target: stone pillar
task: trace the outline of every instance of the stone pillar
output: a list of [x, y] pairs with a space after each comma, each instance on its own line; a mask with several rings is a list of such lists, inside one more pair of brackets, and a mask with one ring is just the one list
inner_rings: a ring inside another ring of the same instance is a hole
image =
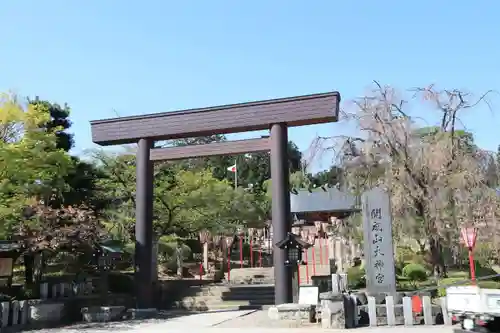
[[138, 148], [136, 158], [136, 214], [135, 235], [136, 239], [135, 248], [135, 270], [137, 305], [138, 309], [147, 309], [152, 307], [153, 285], [152, 286], [153, 278], [152, 273], [153, 251], [152, 247], [153, 243], [153, 179], [153, 164], [150, 160], [150, 150], [154, 142], [149, 139], [140, 139], [138, 142]]

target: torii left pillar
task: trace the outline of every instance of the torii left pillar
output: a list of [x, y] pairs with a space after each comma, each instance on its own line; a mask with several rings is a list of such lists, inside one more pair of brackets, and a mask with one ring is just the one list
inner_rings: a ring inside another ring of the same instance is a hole
[[135, 274], [137, 309], [149, 309], [153, 308], [153, 274], [152, 270], [153, 256], [153, 203], [154, 199], [153, 174], [153, 163], [150, 159], [150, 152], [154, 142], [150, 139], [140, 139], [138, 142], [138, 148], [136, 158], [136, 213], [135, 236], [136, 240], [135, 245]]

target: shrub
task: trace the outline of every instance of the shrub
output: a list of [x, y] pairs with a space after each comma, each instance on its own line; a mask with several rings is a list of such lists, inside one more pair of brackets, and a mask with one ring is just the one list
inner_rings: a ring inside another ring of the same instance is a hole
[[[488, 280], [484, 280], [486, 281], [478, 281], [477, 284], [480, 288], [491, 289], [500, 289], [500, 282], [496, 281]], [[452, 285], [456, 282], [460, 282], [465, 280], [462, 278], [447, 278], [440, 281], [439, 285], [443, 285], [448, 286]], [[438, 297], [442, 297], [446, 296], [446, 287], [440, 287], [442, 288], [438, 288]], [[457, 284], [463, 286], [471, 285], [470, 281], [464, 284]]]
[[402, 270], [407, 263], [411, 261], [415, 253], [410, 247], [404, 246], [401, 246], [397, 247], [395, 252], [396, 262], [396, 269], [400, 271], [397, 273], [401, 273]]
[[[175, 260], [175, 253], [177, 246], [177, 242], [166, 243], [161, 241], [159, 242], [158, 243], [158, 254], [166, 258], [170, 258], [174, 257]], [[186, 260], [190, 259], [192, 256], [192, 252], [189, 246], [185, 245], [187, 244], [182, 244], [181, 246], [183, 259]]]
[[426, 270], [422, 265], [414, 263], [413, 263], [406, 265], [403, 269], [403, 276], [407, 277], [409, 280], [413, 282], [413, 283], [427, 280], [427, 275]]
[[[250, 245], [247, 243], [243, 243], [243, 256], [245, 259], [249, 259], [250, 257]], [[233, 245], [236, 247], [234, 248], [231, 250], [232, 256], [239, 258], [240, 248], [240, 246], [238, 242], [237, 244]]]
[[478, 281], [478, 286], [482, 288], [491, 289], [500, 289], [500, 282], [494, 281], [490, 281], [486, 280], [488, 281]]
[[359, 289], [364, 288], [366, 287], [366, 283], [365, 270], [362, 268], [358, 266], [354, 267], [352, 267], [347, 270], [347, 273], [348, 285], [350, 289]]
[[108, 284], [110, 292], [115, 293], [129, 294], [133, 294], [135, 290], [134, 274], [127, 274], [112, 272], [110, 272], [108, 276]]
[[[487, 267], [482, 266], [478, 263], [475, 264], [475, 269], [476, 277], [484, 277], [498, 274], [493, 268], [489, 267], [485, 266]], [[491, 280], [495, 281], [500, 282], [500, 276], [496, 277], [491, 278]], [[470, 271], [469, 273], [469, 278], [470, 276]]]

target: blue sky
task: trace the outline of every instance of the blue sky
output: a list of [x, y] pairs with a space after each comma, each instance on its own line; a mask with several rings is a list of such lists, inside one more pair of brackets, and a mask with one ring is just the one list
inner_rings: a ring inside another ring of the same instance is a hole
[[[0, 9], [2, 36], [0, 40], [0, 91], [12, 90], [24, 96], [35, 96], [71, 106], [76, 145], [74, 152], [78, 154], [91, 147], [89, 120], [95, 119], [172, 110], [336, 90], [340, 91], [344, 101], [362, 95], [373, 79], [402, 89], [435, 83], [444, 88], [464, 88], [478, 94], [489, 89], [500, 91], [500, 27], [499, 23], [500, 1], [336, 1], [260, 0], [246, 1], [214, 0], [210, 1], [98, 0], [75, 1], [59, 0], [16, 0], [2, 2]], [[463, 117], [466, 128], [474, 132], [478, 145], [494, 151], [500, 142], [500, 117], [484, 106]], [[315, 135], [352, 134], [356, 129], [344, 124], [324, 125], [290, 129], [290, 136], [304, 151]], [[500, 94], [492, 97], [493, 106], [500, 106]], [[323, 169], [328, 163], [323, 160], [315, 166]]]

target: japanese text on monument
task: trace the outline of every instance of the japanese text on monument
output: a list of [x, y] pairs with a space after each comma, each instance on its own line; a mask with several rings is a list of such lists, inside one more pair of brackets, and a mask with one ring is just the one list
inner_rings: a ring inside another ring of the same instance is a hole
[[374, 188], [363, 195], [364, 237], [366, 268], [367, 266], [367, 288], [372, 291], [389, 292], [395, 290], [395, 279], [392, 236], [392, 224], [391, 220], [389, 196], [385, 191], [379, 188]]
[[382, 284], [384, 281], [384, 261], [380, 257], [384, 256], [381, 246], [384, 240], [382, 233], [383, 232], [381, 220], [382, 220], [382, 208], [372, 208], [370, 214], [371, 222], [372, 242], [373, 246], [372, 247], [373, 251], [372, 255], [375, 259], [373, 263], [373, 267], [375, 268], [375, 280], [378, 284]]

